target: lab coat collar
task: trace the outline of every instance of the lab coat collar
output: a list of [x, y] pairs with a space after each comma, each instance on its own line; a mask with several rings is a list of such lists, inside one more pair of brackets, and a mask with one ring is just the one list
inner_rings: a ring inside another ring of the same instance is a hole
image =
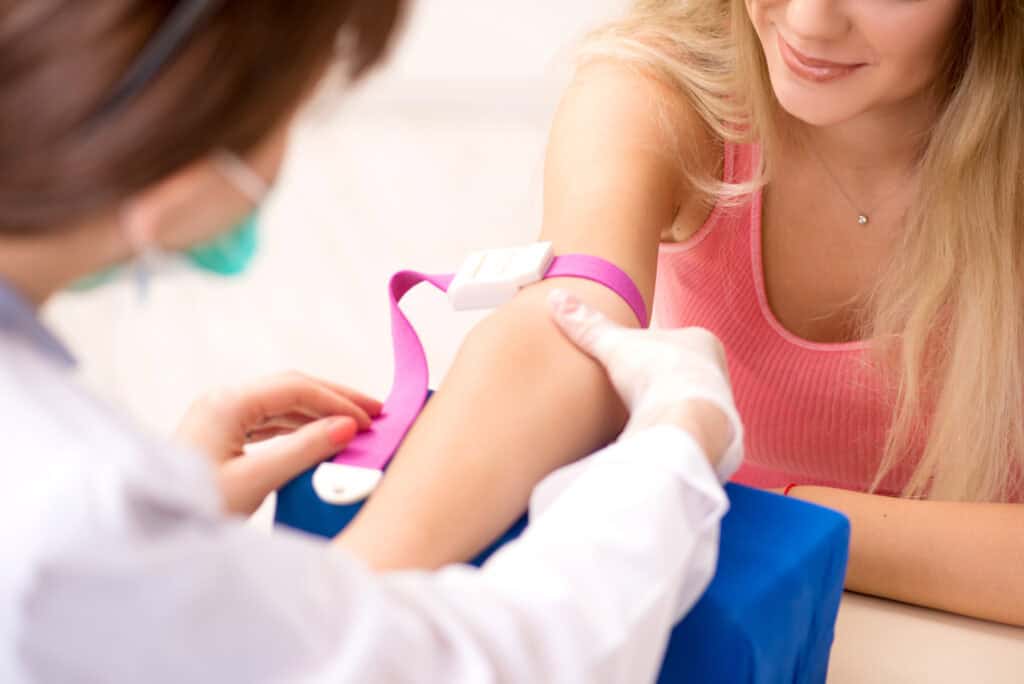
[[28, 341], [30, 345], [65, 367], [74, 367], [76, 363], [74, 358], [60, 340], [41, 322], [34, 309], [21, 293], [4, 280], [0, 278], [0, 330], [12, 333]]

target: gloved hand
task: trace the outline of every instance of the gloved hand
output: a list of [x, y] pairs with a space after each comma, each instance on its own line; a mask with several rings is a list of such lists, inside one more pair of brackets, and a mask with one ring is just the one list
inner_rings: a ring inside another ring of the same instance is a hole
[[[283, 374], [235, 388], [212, 392], [192, 404], [176, 433], [177, 439], [207, 456], [216, 467], [226, 509], [238, 514], [252, 514], [267, 495], [302, 472], [343, 449], [359, 431], [370, 427], [372, 418], [380, 415], [381, 403], [347, 388], [293, 372]], [[245, 453], [253, 444], [258, 447]], [[278, 438], [265, 444], [256, 444]]]
[[642, 330], [621, 327], [565, 291], [555, 290], [550, 295], [553, 318], [566, 336], [582, 350], [604, 366], [612, 383], [631, 412], [623, 436], [657, 425], [675, 425], [689, 432], [705, 449], [721, 481], [726, 481], [739, 467], [743, 454], [743, 427], [735, 406], [722, 345], [714, 335], [705, 329]]

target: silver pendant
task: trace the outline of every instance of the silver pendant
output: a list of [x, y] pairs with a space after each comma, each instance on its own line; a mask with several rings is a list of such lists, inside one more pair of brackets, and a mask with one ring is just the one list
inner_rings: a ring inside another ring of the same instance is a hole
[[869, 217], [864, 214], [860, 214], [857, 219], [858, 224], [862, 226], [869, 224]]

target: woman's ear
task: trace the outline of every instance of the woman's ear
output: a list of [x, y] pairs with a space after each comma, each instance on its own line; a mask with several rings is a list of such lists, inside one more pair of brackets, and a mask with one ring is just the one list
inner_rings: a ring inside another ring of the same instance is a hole
[[120, 212], [119, 221], [122, 233], [133, 253], [137, 255], [142, 253], [149, 247], [156, 243], [156, 222], [150, 207], [139, 198], [130, 200], [123, 205]]
[[213, 160], [205, 159], [190, 165], [141, 192], [126, 203], [124, 210], [125, 229], [130, 239], [139, 239], [168, 250], [179, 250], [211, 239], [227, 228], [252, 209], [251, 201], [239, 192], [218, 170]]

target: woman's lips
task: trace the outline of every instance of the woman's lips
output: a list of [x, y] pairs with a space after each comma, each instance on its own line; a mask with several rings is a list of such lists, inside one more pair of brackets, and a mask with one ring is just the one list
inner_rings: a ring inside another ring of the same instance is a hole
[[814, 59], [799, 52], [794, 48], [779, 34], [778, 39], [780, 53], [787, 66], [794, 75], [801, 79], [816, 83], [825, 83], [834, 81], [850, 75], [866, 64], [846, 64]]

